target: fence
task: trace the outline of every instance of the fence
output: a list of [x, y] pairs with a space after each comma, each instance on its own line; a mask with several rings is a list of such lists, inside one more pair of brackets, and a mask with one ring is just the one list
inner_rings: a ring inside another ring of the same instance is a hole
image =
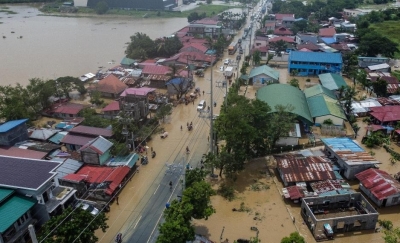
[[339, 136], [346, 136], [346, 131], [343, 126], [326, 125], [322, 124], [321, 127], [321, 135], [330, 136], [338, 137]]

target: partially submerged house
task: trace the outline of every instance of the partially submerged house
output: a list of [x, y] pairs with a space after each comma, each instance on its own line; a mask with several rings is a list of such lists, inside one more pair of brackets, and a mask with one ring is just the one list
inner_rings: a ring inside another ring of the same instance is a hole
[[369, 108], [370, 112], [369, 114], [371, 117], [374, 124], [382, 125], [386, 125], [395, 124], [399, 121], [400, 121], [400, 106], [381, 106], [379, 107], [371, 107]]
[[189, 90], [190, 86], [190, 82], [188, 79], [181, 77], [177, 77], [168, 81], [167, 86], [168, 95], [172, 96], [175, 95], [180, 94], [178, 93], [184, 94]]
[[349, 86], [347, 84], [341, 75], [334, 73], [325, 73], [317, 75], [322, 86], [330, 90], [335, 91], [339, 90], [341, 87], [345, 87]]
[[5, 146], [13, 146], [15, 143], [27, 140], [28, 139], [28, 135], [26, 123], [29, 119], [21, 119], [19, 120], [15, 120], [6, 122], [0, 125], [0, 145]]
[[312, 97], [307, 98], [307, 102], [310, 110], [310, 112], [315, 124], [318, 125], [324, 124], [326, 122], [331, 121], [333, 125], [338, 126], [342, 126], [347, 119], [343, 109], [337, 100], [325, 95], [317, 95]]
[[140, 88], [130, 88], [125, 90], [121, 95], [119, 101], [119, 106], [121, 110], [128, 111], [132, 113], [132, 118], [137, 121], [146, 119], [150, 112], [149, 108], [150, 104], [149, 105], [150, 98], [154, 98], [156, 89], [145, 87]]
[[104, 164], [110, 159], [111, 155], [111, 149], [113, 145], [113, 143], [106, 139], [101, 136], [98, 136], [98, 137], [90, 141], [79, 149], [79, 151], [81, 154], [82, 161], [87, 164], [103, 165]]
[[115, 98], [119, 96], [128, 86], [118, 79], [114, 74], [111, 74], [106, 77], [98, 82], [95, 86], [91, 88], [91, 90], [100, 92], [102, 96], [106, 97]]
[[112, 135], [112, 130], [103, 128], [99, 128], [87, 126], [77, 126], [72, 129], [69, 132], [66, 136], [62, 138], [61, 143], [64, 143], [66, 147], [70, 150], [79, 150], [80, 148], [88, 143], [98, 136], [102, 136], [105, 138], [111, 138], [113, 134]]
[[105, 118], [111, 119], [114, 118], [119, 115], [120, 111], [120, 102], [116, 100], [117, 101], [113, 101], [102, 109], [104, 119]]
[[399, 181], [394, 178], [386, 172], [378, 169], [369, 168], [371, 169], [366, 170], [355, 175], [360, 182], [359, 187], [363, 193], [364, 193], [379, 207], [393, 206], [400, 204], [400, 185]]
[[54, 104], [50, 110], [48, 111], [47, 111], [51, 116], [59, 118], [76, 118], [81, 110], [85, 108], [85, 106], [81, 104], [71, 103], [67, 103], [69, 102], [65, 103], [62, 103]]
[[263, 66], [256, 67], [251, 70], [249, 76], [248, 75], [251, 84], [253, 84], [253, 87], [258, 88], [265, 86], [272, 83], [279, 83], [279, 78], [280, 72], [266, 65], [261, 65]]

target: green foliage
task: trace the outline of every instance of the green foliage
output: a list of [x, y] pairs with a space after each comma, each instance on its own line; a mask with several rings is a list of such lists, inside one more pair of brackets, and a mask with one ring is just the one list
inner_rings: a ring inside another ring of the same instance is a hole
[[96, 13], [101, 15], [106, 13], [107, 12], [109, 8], [107, 3], [105, 2], [107, 1], [101, 1], [97, 3], [95, 8], [96, 12]]
[[135, 35], [134, 35], [130, 37], [131, 41], [127, 48], [125, 52], [128, 58], [137, 59], [145, 59], [149, 57], [154, 57], [156, 53], [156, 45], [154, 41], [146, 34], [144, 33], [136, 32]]
[[266, 63], [266, 64], [270, 63], [268, 62], [273, 59], [274, 55], [269, 53], [268, 52], [268, 57]]
[[211, 4], [212, 2], [212, 0], [206, 0], [207, 5], [208, 4]]
[[183, 193], [182, 203], [188, 203], [193, 205], [192, 217], [196, 219], [203, 219], [203, 218], [207, 220], [209, 216], [211, 216], [215, 211], [210, 202], [210, 197], [216, 194], [214, 190], [211, 188], [210, 184], [204, 181], [197, 181], [191, 184], [191, 186], [186, 188]]
[[197, 168], [190, 170], [186, 170], [185, 177], [185, 187], [187, 188], [192, 186], [195, 182], [199, 182], [204, 181], [205, 177], [206, 177], [206, 173], [205, 171], [198, 168]]
[[172, 114], [172, 110], [173, 108], [172, 104], [164, 104], [166, 105], [162, 105], [157, 111], [156, 115], [157, 119], [162, 119], [163, 123], [165, 121], [165, 117], [166, 117]]
[[101, 128], [105, 128], [110, 125], [111, 125], [111, 121], [107, 119], [105, 119], [98, 115], [94, 109], [90, 108], [86, 108], [82, 110], [81, 110], [79, 114], [81, 118], [82, 117], [85, 118], [83, 122], [82, 121], [82, 125], [97, 127]]
[[277, 56], [281, 57], [282, 56], [282, 52], [285, 52], [288, 46], [287, 42], [283, 41], [284, 40], [280, 40], [275, 42], [270, 43], [270, 45], [271, 49], [275, 51]]
[[102, 105], [104, 102], [105, 101], [101, 99], [101, 92], [96, 90], [92, 91], [90, 98], [90, 103], [94, 104], [95, 105]]
[[387, 95], [387, 82], [384, 80], [379, 78], [374, 82], [373, 81], [372, 86], [374, 90], [374, 93], [379, 97], [386, 97]]
[[245, 63], [244, 61], [240, 70], [240, 73], [243, 75], [247, 74], [247, 69], [249, 66], [249, 64], [246, 60]]
[[326, 125], [333, 125], [333, 121], [331, 119], [327, 119], [323, 121], [323, 124]]
[[206, 17], [206, 13], [204, 12], [200, 14], [197, 12], [193, 12], [189, 14], [187, 18], [189, 23], [193, 22], [194, 21], [202, 19]]
[[[371, 118], [370, 117], [366, 117], [362, 119], [363, 122], [369, 124], [371, 123]], [[399, 126], [399, 128], [400, 128], [400, 127]]]
[[114, 144], [111, 150], [111, 154], [114, 156], [125, 156], [129, 154], [129, 149], [126, 143], [117, 143], [119, 142], [115, 140], [111, 140], [112, 143]]
[[255, 50], [253, 53], [253, 63], [257, 66], [260, 64], [261, 60], [261, 52], [259, 50]]
[[230, 186], [225, 183], [222, 183], [219, 187], [217, 191], [217, 193], [226, 199], [230, 201], [232, 201], [235, 197], [235, 191], [233, 187], [234, 186]]
[[[77, 209], [72, 213], [73, 209], [69, 207], [60, 215], [51, 217], [50, 220], [45, 223], [42, 228], [41, 233], [38, 237], [38, 241], [46, 243], [66, 243], [70, 242], [85, 243], [95, 243], [99, 241], [95, 234], [95, 230], [101, 229], [104, 233], [108, 227], [106, 222], [107, 218], [104, 213], [100, 213], [95, 217], [89, 212], [85, 211], [81, 209]], [[50, 233], [54, 228], [54, 226], [60, 224], [52, 233]], [[46, 239], [45, 237], [49, 234], [50, 234]], [[82, 230], [84, 232], [81, 234]], [[67, 218], [67, 220], [63, 219]]]
[[348, 116], [352, 113], [353, 109], [352, 105], [351, 104], [358, 92], [359, 91], [356, 91], [355, 87], [345, 86], [347, 87], [342, 86], [339, 90], [339, 98], [344, 102], [343, 106], [345, 111]]
[[284, 237], [281, 241], [281, 243], [306, 243], [304, 238], [297, 232], [292, 232], [294, 233], [291, 233], [289, 237]]
[[294, 78], [290, 80], [289, 83], [290, 85], [294, 87], [299, 88], [299, 80], [295, 78]]
[[[179, 52], [179, 50], [184, 46], [176, 35], [172, 37], [167, 37], [159, 38], [154, 41], [155, 47], [156, 56], [163, 56], [168, 57], [173, 55]], [[149, 55], [148, 52], [147, 55]]]
[[384, 143], [386, 142], [385, 135], [384, 135], [380, 132], [371, 132], [368, 136], [364, 137], [362, 141], [367, 147], [372, 148], [376, 146], [380, 146]]

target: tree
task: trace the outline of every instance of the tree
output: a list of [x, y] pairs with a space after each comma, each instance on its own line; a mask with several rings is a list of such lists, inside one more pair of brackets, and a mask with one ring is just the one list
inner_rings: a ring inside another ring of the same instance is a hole
[[384, 80], [379, 78], [374, 82], [373, 81], [372, 86], [375, 94], [379, 97], [386, 97], [387, 95], [387, 82]]
[[55, 80], [57, 91], [58, 92], [62, 93], [66, 98], [70, 98], [70, 97], [69, 93], [74, 89], [76, 84], [80, 84], [82, 82], [77, 78], [76, 78], [69, 76], [64, 76], [66, 77], [62, 77], [58, 78]]
[[371, 132], [368, 136], [364, 137], [362, 141], [367, 147], [372, 148], [376, 146], [381, 146], [386, 140], [385, 141], [385, 136], [380, 132]]
[[272, 60], [274, 56], [273, 54], [268, 53], [268, 55], [266, 63], [267, 65], [271, 59]]
[[343, 88], [343, 92], [341, 100], [345, 101], [344, 102], [343, 107], [344, 105], [344, 109], [347, 115], [350, 115], [352, 112], [353, 111], [352, 102], [356, 96], [358, 92], [359, 91], [356, 91], [355, 87], [345, 86], [347, 87]]
[[172, 114], [172, 108], [173, 110], [172, 104], [164, 104], [166, 105], [162, 105], [157, 111], [157, 115], [156, 113], [157, 119], [162, 119], [163, 122], [165, 122], [165, 117], [166, 117]]
[[284, 52], [285, 52], [287, 48], [287, 42], [286, 42], [282, 40], [278, 40], [280, 41], [272, 42], [271, 41], [270, 45], [275, 52], [276, 52], [277, 56], [281, 57], [283, 51]]
[[245, 61], [245, 63], [244, 61], [240, 70], [240, 73], [243, 75], [247, 74], [247, 68], [249, 67], [249, 63]]
[[[95, 234], [95, 230], [101, 229], [104, 233], [108, 227], [106, 222], [107, 218], [104, 213], [100, 213], [94, 217], [90, 212], [81, 209], [77, 209], [72, 213], [73, 209], [69, 207], [60, 215], [51, 217], [50, 220], [45, 223], [42, 228], [41, 233], [38, 238], [40, 242], [49, 243], [66, 243], [70, 242], [85, 243], [95, 243], [99, 241]], [[55, 228], [55, 225], [59, 225], [60, 226]]]
[[295, 78], [294, 78], [290, 80], [289, 84], [294, 87], [299, 88], [299, 80]]
[[294, 232], [292, 233], [291, 233], [289, 237], [284, 237], [281, 241], [281, 243], [305, 243], [305, 241], [304, 237], [302, 237], [298, 232]]
[[297, 116], [290, 112], [294, 109], [293, 107], [289, 105], [285, 106], [280, 105], [276, 105], [275, 108], [275, 112], [269, 114], [269, 124], [268, 128], [269, 130], [267, 131], [270, 142], [271, 145], [274, 146], [280, 137], [284, 136], [288, 136], [287, 135], [292, 128], [293, 130], [293, 125], [295, 122], [296, 117]]
[[255, 50], [253, 53], [253, 63], [257, 66], [260, 64], [261, 60], [261, 52], [259, 50]]
[[347, 74], [349, 77], [353, 79], [353, 82], [355, 86], [355, 80], [357, 79], [358, 71], [358, 56], [353, 52], [349, 52], [343, 56], [343, 64], [344, 62], [343, 72]]
[[400, 51], [397, 47], [397, 44], [386, 37], [373, 30], [369, 29], [367, 30], [369, 31], [362, 36], [360, 38], [359, 48], [357, 50], [358, 53], [362, 55], [369, 56], [376, 56], [380, 54], [387, 57], [393, 58], [395, 53]]
[[96, 90], [92, 91], [90, 99], [90, 103], [94, 104], [95, 105], [102, 105], [104, 102], [105, 101], [101, 99], [101, 92]]
[[96, 9], [96, 13], [102, 15], [100, 14], [105, 14], [108, 10], [109, 8], [107, 3], [105, 2], [107, 1], [101, 1], [97, 3], [96, 6], [95, 11]]
[[204, 181], [206, 176], [206, 172], [205, 171], [198, 168], [196, 168], [192, 170], [187, 170], [185, 174], [185, 186], [186, 188], [190, 187], [196, 182]]
[[103, 118], [98, 115], [94, 109], [90, 108], [85, 108], [79, 112], [80, 117], [86, 118], [83, 120], [82, 125], [97, 127], [101, 128], [105, 128], [111, 124], [111, 121], [108, 119]]
[[146, 34], [138, 32], [134, 35], [130, 37], [131, 41], [128, 46], [125, 52], [128, 58], [137, 59], [144, 59], [148, 57], [155, 57], [157, 53], [156, 52], [156, 45], [154, 41]]
[[203, 219], [203, 218], [207, 220], [209, 216], [216, 212], [215, 211], [211, 204], [210, 197], [217, 193], [211, 188], [210, 184], [204, 181], [197, 181], [191, 184], [191, 186], [186, 188], [183, 193], [182, 203], [190, 203], [193, 207], [192, 213], [192, 217], [196, 219]]
[[212, 2], [212, 0], [206, 0], [207, 5], [208, 4], [211, 4]]

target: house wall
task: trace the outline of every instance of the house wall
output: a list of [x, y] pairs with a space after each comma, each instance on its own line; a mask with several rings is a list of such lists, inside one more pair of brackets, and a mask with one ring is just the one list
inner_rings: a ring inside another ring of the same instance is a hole
[[115, 118], [116, 115], [117, 117], [120, 111], [104, 111], [104, 113], [102, 117], [107, 119], [111, 119]]
[[324, 121], [328, 119], [331, 119], [334, 125], [338, 126], [342, 126], [343, 124], [343, 119], [341, 118], [339, 118], [335, 116], [330, 115], [326, 115], [326, 116], [315, 117], [314, 120], [315, 118], [315, 124], [323, 124]]
[[254, 43], [255, 48], [256, 47], [267, 46], [268, 42], [269, 41], [263, 40], [255, 40]]
[[340, 73], [342, 69], [342, 63], [338, 64], [339, 63], [321, 63], [317, 60], [314, 62], [310, 62], [294, 61], [290, 60], [290, 56], [289, 55], [288, 66], [288, 70], [290, 74], [293, 70], [298, 70], [298, 76], [313, 76], [325, 73]]
[[[379, 207], [382, 207], [384, 202], [384, 199], [380, 200], [374, 196], [371, 192], [371, 191], [364, 187], [362, 183], [361, 184], [360, 182], [359, 187], [364, 194]], [[384, 207], [392, 206], [400, 204], [400, 193], [397, 193], [386, 198], [386, 201]]]
[[114, 98], [117, 96], [115, 94], [111, 93], [101, 92], [101, 96], [103, 97], [110, 98]]
[[260, 74], [260, 75], [253, 77], [252, 80], [253, 87], [258, 88], [263, 87], [269, 84], [274, 83], [278, 83], [279, 81], [272, 78], [264, 74]]
[[176, 95], [178, 93], [177, 89], [180, 90], [187, 90], [189, 85], [189, 82], [186, 78], [181, 85], [177, 84], [171, 85], [173, 84], [168, 84], [167, 87], [167, 91], [169, 95]]
[[29, 224], [33, 223], [34, 219], [32, 218], [32, 214], [30, 209], [26, 213], [17, 220], [14, 223], [4, 234], [0, 234], [0, 243], [9, 242], [14, 242], [23, 243], [27, 242], [24, 237], [25, 237], [25, 233], [29, 230], [28, 229]]
[[108, 161], [111, 156], [110, 151], [109, 149], [108, 151], [107, 151], [101, 155], [100, 155], [99, 159], [100, 161], [100, 165], [102, 165], [107, 161]]
[[84, 163], [91, 164], [99, 165], [101, 164], [100, 161], [99, 154], [98, 154], [94, 152], [84, 151], [80, 151], [82, 160]]
[[26, 125], [25, 123], [24, 123], [17, 126], [4, 133], [0, 133], [0, 145], [8, 146], [12, 146], [16, 143], [30, 139], [29, 138]]

